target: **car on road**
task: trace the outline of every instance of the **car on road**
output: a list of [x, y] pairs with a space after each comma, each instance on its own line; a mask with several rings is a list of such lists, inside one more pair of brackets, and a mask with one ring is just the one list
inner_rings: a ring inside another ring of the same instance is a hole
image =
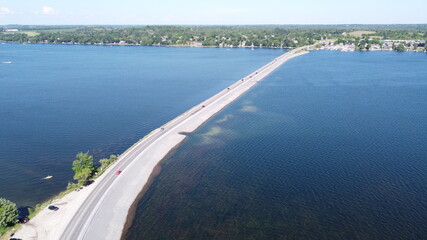
[[53, 205], [51, 205], [47, 207], [49, 208], [47, 209], [54, 211], [60, 210], [58, 209], [60, 208]]
[[122, 171], [121, 170], [117, 170], [119, 171], [116, 171], [116, 175], [120, 175]]

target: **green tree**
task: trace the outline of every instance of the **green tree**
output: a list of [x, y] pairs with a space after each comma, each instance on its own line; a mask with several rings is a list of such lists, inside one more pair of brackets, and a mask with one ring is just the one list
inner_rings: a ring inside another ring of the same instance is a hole
[[117, 160], [117, 155], [110, 155], [110, 158], [109, 159], [105, 158], [98, 161], [102, 164], [101, 165], [99, 169], [99, 172], [101, 172], [105, 170], [106, 169]]
[[0, 228], [4, 228], [8, 226], [12, 225], [18, 222], [18, 212], [16, 204], [10, 201], [3, 198], [0, 198]]
[[399, 45], [394, 45], [394, 50], [401, 52], [406, 50], [405, 45], [402, 43], [397, 44]]
[[81, 185], [87, 182], [90, 176], [92, 176], [94, 170], [94, 166], [93, 157], [87, 153], [83, 153], [81, 152], [76, 155], [77, 160], [73, 161], [73, 168], [72, 168], [75, 173], [74, 178], [74, 180], [77, 180], [79, 185]]

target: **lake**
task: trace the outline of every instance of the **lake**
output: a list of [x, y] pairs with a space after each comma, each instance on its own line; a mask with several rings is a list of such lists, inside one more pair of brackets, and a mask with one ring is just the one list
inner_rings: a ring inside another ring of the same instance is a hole
[[[120, 154], [151, 131], [172, 119], [283, 53], [283, 50], [256, 49], [202, 48], [180, 48], [125, 46], [111, 47], [107, 46], [21, 44], [7, 44], [1, 43], [0, 51], [0, 196], [15, 202], [20, 206], [33, 206], [65, 189], [67, 183], [73, 181], [72, 162], [78, 152], [89, 152], [94, 155], [96, 161], [111, 154]], [[43, 180], [48, 174], [54, 177], [49, 180]]]
[[425, 239], [427, 232], [427, 58], [425, 53], [313, 51], [309, 54], [292, 59], [189, 136], [187, 140], [161, 163], [162, 170], [137, 206], [135, 219], [126, 236], [128, 240], [141, 239]]

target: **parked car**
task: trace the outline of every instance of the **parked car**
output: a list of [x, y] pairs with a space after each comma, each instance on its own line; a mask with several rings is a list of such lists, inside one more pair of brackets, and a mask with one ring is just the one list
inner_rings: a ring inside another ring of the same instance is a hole
[[[29, 217], [29, 208], [27, 207], [19, 207], [18, 210], [18, 222], [21, 224], [27, 223], [29, 220], [28, 215]], [[9, 236], [12, 237], [12, 236], [13, 235]]]
[[51, 205], [47, 207], [49, 208], [47, 209], [54, 211], [60, 210], [58, 209], [60, 208], [53, 205]]
[[117, 170], [119, 171], [116, 171], [116, 175], [120, 175], [122, 171], [121, 170]]
[[22, 217], [24, 218], [20, 218], [18, 219], [19, 223], [23, 224], [28, 222], [30, 219], [27, 217]]
[[88, 186], [92, 184], [93, 183], [95, 182], [92, 180], [89, 181], [88, 181], [82, 185], [84, 186]]

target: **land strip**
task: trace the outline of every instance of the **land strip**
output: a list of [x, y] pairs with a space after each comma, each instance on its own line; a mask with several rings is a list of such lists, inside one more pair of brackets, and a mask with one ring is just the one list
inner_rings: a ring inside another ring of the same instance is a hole
[[[120, 239], [128, 214], [129, 209], [148, 181], [151, 174], [160, 161], [168, 154], [170, 150], [179, 145], [186, 138], [181, 132], [192, 132], [214, 115], [247, 91], [289, 59], [306, 53], [310, 46], [307, 46], [291, 50], [277, 58], [208, 99], [161, 127], [155, 130], [148, 136], [144, 138], [119, 157], [118, 161], [107, 170], [95, 183], [79, 192], [73, 192], [53, 203], [61, 208], [57, 211], [43, 210], [27, 224], [23, 225], [22, 229], [15, 234], [16, 237], [24, 239], [41, 239], [45, 240], [54, 239], [72, 240], [83, 239]], [[117, 171], [122, 171], [119, 175]]]

